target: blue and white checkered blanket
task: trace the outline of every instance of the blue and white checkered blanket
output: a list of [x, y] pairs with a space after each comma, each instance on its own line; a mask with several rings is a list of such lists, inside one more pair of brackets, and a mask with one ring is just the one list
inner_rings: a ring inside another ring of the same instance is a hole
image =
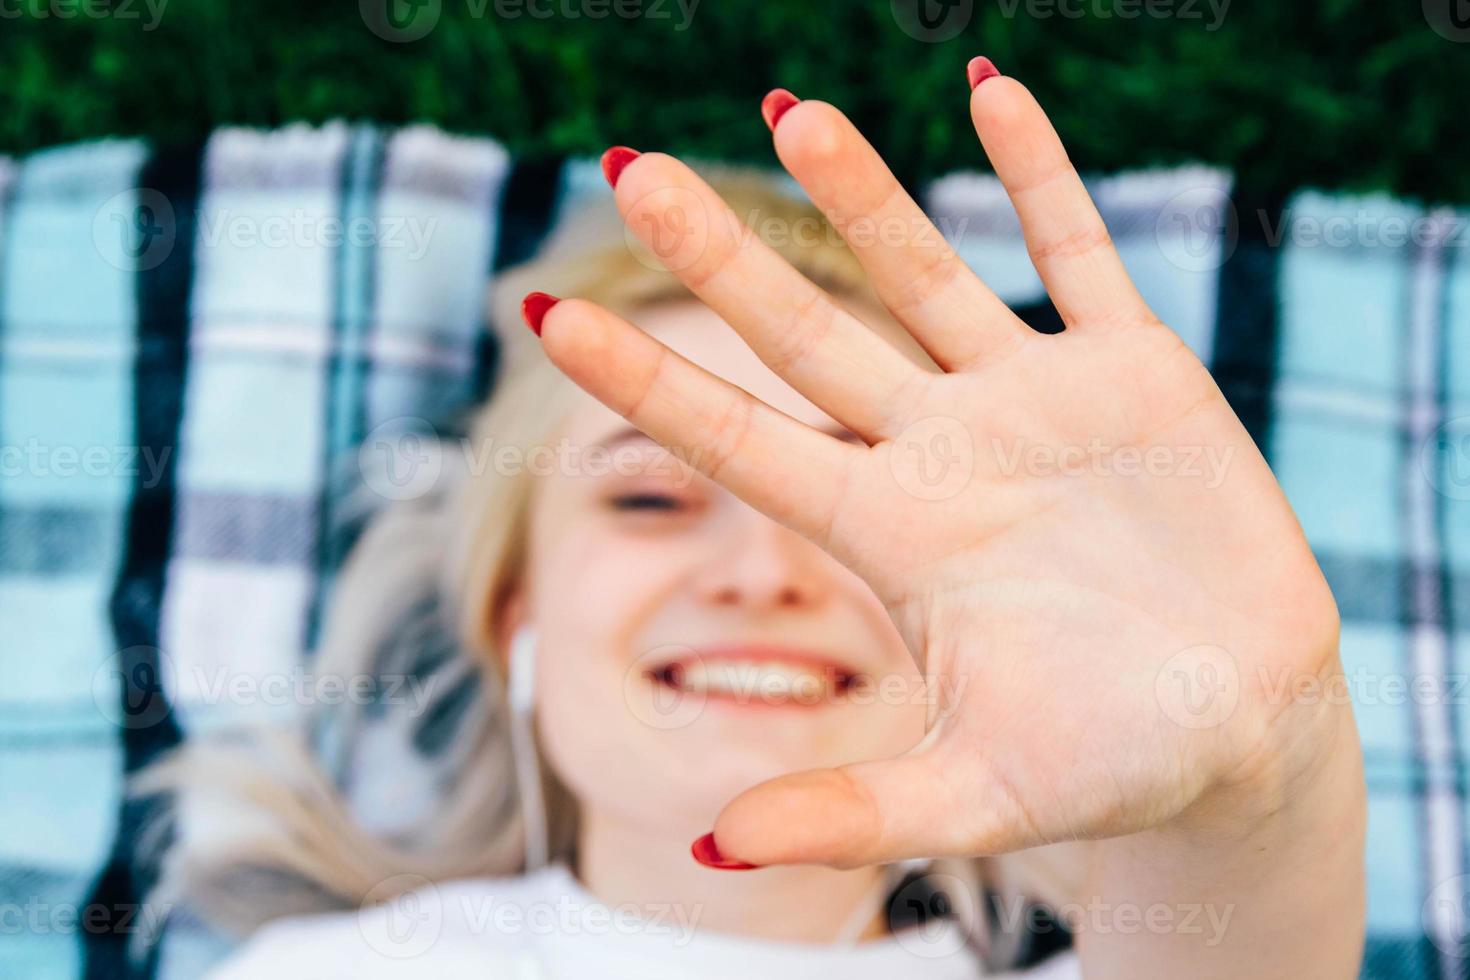
[[[122, 797], [123, 777], [192, 734], [242, 711], [223, 685], [292, 676], [310, 661], [325, 594], [361, 520], [348, 503], [363, 447], [412, 419], [427, 432], [456, 432], [466, 409], [484, 395], [495, 350], [482, 326], [486, 277], [529, 253], [558, 212], [604, 189], [593, 161], [517, 162], [491, 140], [339, 124], [268, 131], [220, 130], [203, 146], [160, 150], [125, 139], [59, 148], [0, 166], [0, 827], [0, 976], [192, 976], [217, 949], [166, 938], [142, 967], [124, 965], [124, 942], [152, 912], [138, 905], [155, 871], [135, 848], [142, 803]], [[1108, 177], [1092, 186], [1127, 263], [1147, 300], [1204, 358], [1271, 461], [1328, 575], [1343, 615], [1343, 654], [1365, 744], [1370, 795], [1370, 935], [1364, 977], [1467, 977], [1467, 798], [1464, 757], [1470, 744], [1470, 214], [1426, 210], [1386, 198], [1300, 194], [1286, 201], [1249, 200], [1219, 171], [1188, 169]], [[1040, 330], [1056, 326], [1003, 193], [991, 177], [960, 174], [923, 189], [931, 214], [999, 293]], [[288, 717], [301, 700], [254, 687], [249, 721]]]

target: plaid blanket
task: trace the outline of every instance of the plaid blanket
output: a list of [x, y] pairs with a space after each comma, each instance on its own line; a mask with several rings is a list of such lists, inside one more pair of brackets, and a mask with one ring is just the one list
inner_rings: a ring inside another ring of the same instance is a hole
[[[125, 139], [61, 148], [0, 165], [0, 826], [0, 975], [33, 977], [194, 976], [223, 951], [217, 940], [176, 920], [140, 963], [124, 956], [128, 936], [156, 937], [164, 911], [139, 904], [157, 871], [135, 848], [144, 805], [121, 795], [124, 776], [210, 725], [289, 718], [301, 698], [267, 696], [264, 681], [298, 674], [315, 647], [324, 596], [362, 521], [350, 491], [366, 479], [388, 498], [407, 476], [364, 465], [378, 445], [458, 432], [465, 409], [484, 395], [496, 352], [481, 324], [486, 276], [529, 254], [556, 216], [604, 189], [594, 161], [514, 161], [492, 140], [340, 124], [266, 132], [220, 130], [204, 146], [158, 149]], [[1371, 196], [1254, 200], [1218, 170], [1186, 169], [1117, 176], [1093, 183], [1098, 202], [1146, 299], [1204, 358], [1274, 466], [1327, 572], [1343, 614], [1343, 654], [1365, 744], [1370, 795], [1368, 978], [1463, 977], [1469, 879], [1464, 747], [1469, 746], [1470, 520], [1470, 217]], [[993, 178], [959, 173], [921, 190], [930, 210], [970, 263], [1038, 330], [1060, 327], [1020, 243], [1015, 217]], [[252, 698], [220, 697], [235, 683], [256, 684]]]

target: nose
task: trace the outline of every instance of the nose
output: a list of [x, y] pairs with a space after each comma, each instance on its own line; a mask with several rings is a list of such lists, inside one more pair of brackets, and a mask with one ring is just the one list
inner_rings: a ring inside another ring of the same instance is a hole
[[798, 534], [752, 510], [730, 522], [696, 578], [695, 585], [701, 598], [712, 605], [794, 610], [819, 606], [830, 594], [832, 584], [830, 571], [826, 566], [834, 561], [816, 546]]

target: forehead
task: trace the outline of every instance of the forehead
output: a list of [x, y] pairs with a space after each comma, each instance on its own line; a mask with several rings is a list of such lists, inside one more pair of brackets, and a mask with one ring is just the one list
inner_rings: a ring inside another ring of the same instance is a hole
[[[717, 313], [693, 299], [668, 302], [642, 310], [630, 317], [636, 325], [686, 359], [801, 422], [823, 429], [840, 429], [831, 417], [798, 392], [767, 366]], [[888, 341], [922, 366], [931, 364], [909, 335], [883, 311], [849, 307]], [[622, 424], [619, 416], [584, 394], [579, 401], [570, 425], [580, 431]]]

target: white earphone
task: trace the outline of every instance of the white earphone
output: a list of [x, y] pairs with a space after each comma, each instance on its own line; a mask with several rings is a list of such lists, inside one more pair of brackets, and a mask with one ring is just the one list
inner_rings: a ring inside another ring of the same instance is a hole
[[526, 871], [532, 871], [544, 866], [548, 860], [548, 833], [539, 764], [532, 721], [534, 698], [536, 634], [530, 626], [522, 626], [515, 632], [510, 645], [508, 670], [507, 697], [510, 709], [510, 730], [512, 751], [515, 764], [523, 826]]

